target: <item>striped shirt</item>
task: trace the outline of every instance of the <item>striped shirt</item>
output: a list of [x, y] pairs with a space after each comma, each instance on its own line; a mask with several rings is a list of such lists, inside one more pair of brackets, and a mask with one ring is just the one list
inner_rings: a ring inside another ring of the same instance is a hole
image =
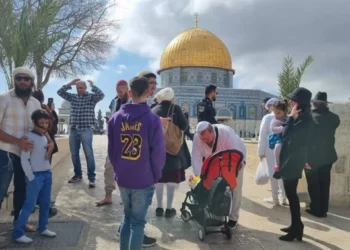
[[[34, 127], [31, 118], [32, 113], [36, 110], [41, 109], [41, 106], [38, 100], [30, 96], [26, 104], [23, 103], [22, 99], [16, 96], [14, 88], [11, 90], [0, 95], [0, 129], [6, 133], [17, 138], [21, 138]], [[4, 151], [12, 153], [20, 156], [21, 152], [20, 148], [16, 145], [0, 141], [0, 149]]]
[[81, 128], [92, 128], [95, 124], [95, 108], [96, 104], [104, 98], [104, 93], [100, 89], [95, 86], [93, 86], [91, 90], [93, 93], [86, 92], [85, 95], [81, 96], [66, 92], [72, 87], [68, 85], [64, 85], [64, 86], [60, 88], [57, 92], [58, 95], [71, 103], [71, 110], [70, 123], [72, 127]]

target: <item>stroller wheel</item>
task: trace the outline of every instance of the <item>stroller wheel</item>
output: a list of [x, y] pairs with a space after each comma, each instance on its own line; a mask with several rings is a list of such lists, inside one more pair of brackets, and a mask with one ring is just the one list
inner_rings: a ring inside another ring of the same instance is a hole
[[183, 209], [182, 211], [181, 209], [181, 219], [185, 222], [187, 222], [191, 220], [192, 216], [187, 210]]
[[205, 228], [201, 226], [198, 231], [198, 236], [200, 241], [204, 241], [206, 236], [206, 232]]

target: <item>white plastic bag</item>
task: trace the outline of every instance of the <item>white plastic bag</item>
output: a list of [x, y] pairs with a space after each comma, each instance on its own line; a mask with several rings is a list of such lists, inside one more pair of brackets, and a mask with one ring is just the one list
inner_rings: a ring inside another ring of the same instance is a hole
[[263, 185], [267, 184], [269, 180], [268, 171], [268, 167], [267, 163], [266, 158], [263, 158], [260, 162], [256, 171], [255, 178], [255, 183], [258, 185]]

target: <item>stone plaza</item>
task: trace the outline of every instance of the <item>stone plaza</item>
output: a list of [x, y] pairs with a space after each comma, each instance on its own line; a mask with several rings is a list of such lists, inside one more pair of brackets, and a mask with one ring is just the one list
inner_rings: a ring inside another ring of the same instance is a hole
[[[266, 250], [289, 249], [330, 249], [334, 250], [345, 249], [350, 249], [350, 210], [345, 207], [332, 207], [327, 218], [321, 219], [312, 217], [302, 210], [302, 219], [305, 225], [304, 242], [280, 242], [277, 237], [282, 234], [278, 229], [290, 224], [289, 208], [281, 206], [274, 208], [270, 205], [263, 202], [263, 198], [270, 196], [267, 186], [256, 186], [254, 182], [254, 176], [258, 161], [256, 155], [256, 144], [248, 143], [247, 147], [248, 153], [247, 165], [244, 171], [243, 198], [238, 228], [234, 229], [232, 241], [226, 240], [221, 234], [207, 236], [204, 242], [198, 240], [198, 227], [194, 221], [186, 223], [181, 220], [179, 213], [174, 219], [155, 218], [155, 198], [149, 210], [148, 223], [146, 227], [147, 235], [157, 238], [158, 244], [150, 249], [155, 250], [164, 250], [179, 249], [194, 250], [198, 249], [205, 250], [213, 249], [218, 250], [243, 250], [268, 249]], [[10, 209], [0, 211], [0, 249], [19, 249], [40, 250], [49, 249], [72, 250], [90, 250], [97, 249], [106, 250], [119, 249], [116, 232], [123, 215], [123, 211], [118, 191], [114, 192], [114, 202], [112, 206], [96, 207], [94, 202], [104, 196], [104, 185], [103, 180], [104, 164], [107, 152], [107, 136], [94, 136], [94, 144], [97, 172], [97, 189], [88, 189], [86, 176], [84, 174], [84, 182], [77, 184], [68, 184], [67, 180], [73, 173], [70, 157], [66, 154], [54, 168], [53, 172], [54, 182], [53, 193], [56, 198], [56, 203], [59, 213], [50, 220], [49, 227], [59, 235], [53, 239], [47, 239], [34, 234], [27, 234], [34, 238], [34, 242], [30, 245], [20, 245], [10, 240], [12, 226], [10, 213]], [[189, 189], [188, 184], [184, 181], [176, 191], [174, 204], [174, 208], [179, 209], [186, 193]], [[30, 218], [34, 222], [37, 218], [37, 212]], [[85, 158], [82, 153], [83, 169], [85, 170]], [[188, 176], [192, 174], [191, 168], [186, 171]], [[188, 142], [190, 149], [192, 142]]]

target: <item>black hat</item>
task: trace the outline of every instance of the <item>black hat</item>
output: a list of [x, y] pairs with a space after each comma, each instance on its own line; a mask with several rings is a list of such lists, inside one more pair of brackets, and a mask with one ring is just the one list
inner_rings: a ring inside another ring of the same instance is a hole
[[327, 101], [327, 93], [325, 92], [318, 92], [315, 96], [315, 98], [311, 101], [314, 103], [331, 103]]
[[292, 93], [288, 94], [287, 97], [292, 100], [297, 102], [302, 105], [309, 105], [311, 101], [312, 93], [307, 89], [302, 87], [298, 87], [300, 88], [295, 89]]

